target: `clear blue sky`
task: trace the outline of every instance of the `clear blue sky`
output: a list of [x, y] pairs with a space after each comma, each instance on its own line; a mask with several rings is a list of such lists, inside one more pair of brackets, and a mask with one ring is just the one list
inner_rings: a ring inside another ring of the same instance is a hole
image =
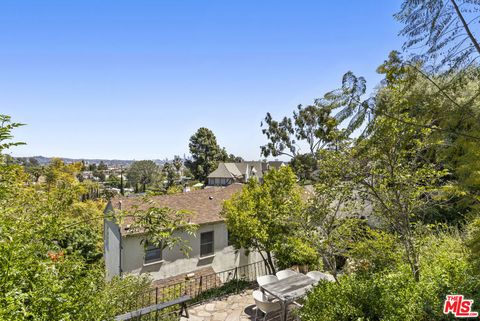
[[220, 144], [230, 152], [248, 159], [260, 159], [259, 148], [265, 141], [259, 125], [267, 111], [279, 118], [290, 114], [297, 104], [308, 104], [325, 92], [339, 87], [342, 74], [349, 70], [366, 77], [370, 89], [381, 79], [374, 71], [392, 49], [400, 49], [402, 41], [397, 35], [401, 26], [391, 17], [400, 7], [400, 0], [272, 1], [152, 0], [121, 1], [79, 0], [38, 1], [2, 0], [0, 7], [0, 112], [28, 125], [15, 131], [16, 138], [29, 144], [12, 150], [14, 156], [38, 155], [89, 158], [150, 159], [188, 154], [188, 139], [197, 128], [204, 126], [213, 130]]

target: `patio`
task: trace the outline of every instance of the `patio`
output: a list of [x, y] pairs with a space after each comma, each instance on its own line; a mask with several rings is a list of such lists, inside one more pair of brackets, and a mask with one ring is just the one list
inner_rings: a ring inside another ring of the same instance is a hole
[[[255, 312], [255, 303], [252, 294], [253, 290], [249, 289], [237, 294], [233, 294], [229, 296], [199, 305], [187, 308], [191, 318], [181, 318], [181, 321], [226, 321], [249, 320], [254, 320]], [[280, 317], [279, 313], [268, 317], [267, 321], [279, 321]], [[292, 319], [289, 315], [289, 320]]]

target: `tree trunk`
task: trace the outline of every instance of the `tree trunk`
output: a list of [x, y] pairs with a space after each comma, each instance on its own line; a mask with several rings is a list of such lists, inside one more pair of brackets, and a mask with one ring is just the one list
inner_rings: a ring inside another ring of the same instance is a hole
[[269, 264], [267, 260], [263, 254], [261, 250], [258, 250], [258, 251], [260, 255], [261, 256], [266, 268], [267, 268], [268, 271], [266, 272], [269, 274], [273, 274], [273, 273]]
[[275, 274], [276, 270], [275, 272], [275, 267], [273, 261], [270, 251], [265, 252], [267, 253], [267, 259], [269, 264], [271, 268], [272, 274]]

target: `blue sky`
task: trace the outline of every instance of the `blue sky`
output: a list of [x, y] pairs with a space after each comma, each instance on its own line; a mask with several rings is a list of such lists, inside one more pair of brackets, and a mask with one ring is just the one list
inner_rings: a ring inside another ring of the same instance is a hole
[[381, 78], [374, 71], [392, 49], [400, 49], [402, 41], [397, 35], [401, 26], [391, 17], [400, 7], [400, 0], [273, 1], [183, 0], [49, 1], [2, 0], [0, 6], [0, 112], [28, 125], [15, 131], [16, 139], [27, 142], [26, 146], [16, 147], [11, 154], [18, 156], [38, 155], [89, 158], [149, 159], [188, 154], [188, 138], [201, 126], [213, 129], [221, 146], [225, 146], [229, 152], [251, 159], [260, 159], [259, 147], [266, 141], [260, 130], [260, 122], [268, 111], [278, 118], [289, 115], [298, 104], [308, 104], [328, 91], [339, 87], [342, 75], [349, 70], [366, 77], [370, 90]]

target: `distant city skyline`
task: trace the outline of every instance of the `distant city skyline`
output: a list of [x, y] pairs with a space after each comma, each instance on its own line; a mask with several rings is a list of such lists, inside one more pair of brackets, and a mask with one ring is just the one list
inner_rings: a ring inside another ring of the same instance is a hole
[[389, 51], [400, 49], [402, 41], [397, 35], [401, 26], [391, 17], [400, 8], [400, 1], [269, 1], [110, 1], [7, 1], [0, 3], [0, 42], [0, 112], [11, 116], [13, 121], [28, 124], [13, 132], [16, 141], [24, 141], [28, 145], [11, 148], [10, 154], [21, 157], [34, 156], [131, 160], [171, 158], [175, 155], [188, 155], [188, 139], [200, 127], [208, 127], [214, 132], [220, 145], [232, 153], [249, 160], [261, 159], [259, 146], [267, 142], [261, 132], [260, 123], [268, 111], [277, 119], [290, 115], [298, 104], [311, 104], [314, 99], [340, 86], [342, 75], [349, 70], [366, 78], [370, 92], [381, 78], [374, 70], [387, 58]]

